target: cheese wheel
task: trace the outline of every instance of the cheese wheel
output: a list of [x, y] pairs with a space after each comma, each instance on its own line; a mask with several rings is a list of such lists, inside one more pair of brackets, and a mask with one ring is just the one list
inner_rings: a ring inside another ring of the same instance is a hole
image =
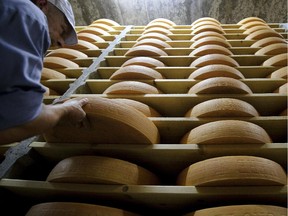
[[156, 27], [164, 28], [169, 30], [171, 27], [171, 25], [163, 22], [156, 22], [158, 21], [154, 22], [150, 24], [149, 24], [143, 28], [146, 29], [144, 30]]
[[216, 37], [220, 38], [224, 40], [226, 40], [225, 36], [219, 33], [211, 31], [204, 31], [206, 32], [202, 32], [197, 34], [193, 36], [191, 40], [197, 41], [197, 40], [207, 37]]
[[284, 53], [287, 53], [288, 51], [288, 45], [283, 43], [274, 43], [276, 44], [271, 44], [264, 47], [263, 47], [256, 52], [255, 55], [276, 55]]
[[123, 103], [127, 105], [131, 106], [144, 114], [145, 116], [150, 117], [160, 117], [161, 115], [160, 113], [150, 106], [149, 106], [146, 104], [135, 100], [123, 98], [118, 98], [116, 99], [111, 99], [122, 103]]
[[286, 185], [287, 176], [283, 168], [277, 163], [271, 160], [264, 158], [252, 156], [224, 156], [204, 160], [193, 164], [188, 167], [182, 171], [179, 175], [177, 179], [177, 184], [187, 186], [191, 185], [196, 186], [269, 186]]
[[83, 40], [79, 39], [77, 44], [73, 45], [66, 45], [63, 47], [79, 50], [98, 50], [99, 48], [97, 46], [90, 42]]
[[112, 80], [142, 80], [140, 79], [146, 80], [163, 79], [164, 77], [157, 71], [151, 68], [139, 65], [130, 65], [128, 66], [122, 67], [113, 73], [110, 78]]
[[241, 25], [242, 25], [247, 23], [255, 21], [259, 21], [265, 23], [266, 23], [264, 20], [258, 17], [248, 17], [243, 19], [236, 24]]
[[215, 21], [201, 21], [203, 22], [199, 22], [194, 25], [193, 25], [191, 29], [193, 30], [198, 28], [202, 26], [209, 25], [214, 25], [218, 27], [222, 28], [220, 24], [219, 26], [219, 24], [214, 22]]
[[44, 96], [55, 95], [59, 95], [56, 91], [45, 86], [43, 86], [45, 90]]
[[100, 19], [98, 19], [93, 22], [93, 24], [100, 23], [105, 24], [111, 26], [120, 26], [120, 24], [110, 19], [104, 18]]
[[125, 55], [126, 56], [168, 56], [168, 54], [166, 52], [159, 48], [149, 45], [141, 45], [139, 46], [133, 47], [126, 52]]
[[276, 93], [283, 94], [287, 95], [288, 93], [288, 89], [287, 91], [288, 87], [288, 83], [286, 83], [282, 85], [273, 92]]
[[168, 25], [172, 26], [176, 25], [174, 22], [168, 19], [164, 18], [157, 18], [153, 20], [148, 23], [148, 25], [152, 24], [156, 22], [160, 22], [168, 24]]
[[230, 66], [234, 67], [238, 67], [239, 65], [237, 61], [232, 58], [232, 57], [221, 54], [208, 54], [210, 55], [205, 55], [197, 58], [197, 59], [192, 62], [190, 66], [195, 67], [202, 67], [207, 65], [216, 64], [221, 64]]
[[257, 25], [250, 28], [249, 28], [242, 33], [244, 34], [250, 34], [259, 30], [268, 29], [270, 29], [270, 27], [264, 24], [262, 25]]
[[280, 206], [264, 205], [231, 205], [229, 206], [224, 206], [209, 208], [198, 210], [195, 212], [190, 213], [183, 215], [186, 216], [208, 216], [206, 215], [213, 216], [220, 216], [218, 215], [226, 216], [230, 215], [237, 216], [250, 216], [255, 215], [276, 216], [286, 216], [287, 214], [287, 208], [279, 207]]
[[206, 101], [203, 102], [196, 105], [186, 113], [185, 117], [254, 117], [259, 116], [259, 114], [255, 108], [250, 104], [244, 101], [238, 99], [228, 98], [216, 98], [218, 99], [213, 99]]
[[190, 47], [191, 48], [196, 48], [206, 45], [218, 45], [228, 48], [232, 47], [231, 46], [229, 42], [228, 42], [224, 39], [218, 37], [212, 36], [206, 36], [208, 37], [204, 37], [194, 42]]
[[161, 92], [155, 87], [146, 83], [141, 82], [137, 81], [123, 81], [113, 84], [106, 89], [103, 93], [104, 94], [160, 94]]
[[82, 127], [77, 127], [77, 125], [72, 125], [69, 120], [59, 122], [57, 125], [50, 130], [45, 132], [44, 137], [47, 142], [72, 143], [82, 143], [105, 144], [154, 144], [159, 143], [159, 133], [157, 128], [154, 123], [141, 112], [130, 106], [114, 100], [100, 97], [89, 97], [89, 103], [82, 107], [86, 113], [86, 125]]
[[214, 78], [209, 78], [201, 81], [197, 83], [189, 89], [188, 94], [251, 94], [253, 93], [249, 87], [244, 83], [236, 79], [228, 77], [212, 77]]
[[286, 66], [287, 67], [283, 67], [271, 73], [272, 74], [267, 77], [272, 78], [273, 78], [277, 79], [282, 78], [287, 80], [288, 71], [288, 67]]
[[41, 80], [57, 79], [65, 79], [66, 77], [65, 75], [55, 70], [48, 68], [43, 68], [41, 74]]
[[164, 41], [171, 41], [171, 39], [166, 35], [158, 33], [147, 33], [142, 35], [135, 41], [140, 41], [144, 39], [154, 39], [152, 38], [158, 39]]
[[215, 45], [209, 44], [211, 45], [204, 45], [197, 48], [190, 53], [189, 56], [201, 56], [209, 54], [218, 54], [229, 55], [233, 55], [233, 54], [230, 50], [225, 47], [219, 45]]
[[150, 185], [159, 184], [159, 180], [157, 176], [148, 170], [142, 167], [130, 162], [114, 158], [109, 157], [93, 156], [75, 156], [64, 159], [57, 163], [55, 167], [51, 170], [47, 178], [47, 181], [52, 182], [78, 183], [93, 184], [110, 184], [145, 185]]
[[186, 144], [256, 144], [271, 143], [272, 141], [270, 137], [264, 129], [256, 124], [240, 120], [217, 120], [219, 121], [210, 122], [199, 126], [186, 133], [181, 140], [181, 143]]
[[244, 29], [242, 30], [247, 29], [245, 30], [250, 29], [257, 26], [261, 26], [271, 29], [267, 24], [260, 21], [251, 21], [253, 22], [249, 22], [242, 25], [239, 29]]
[[137, 42], [133, 47], [145, 45], [148, 45], [156, 47], [161, 49], [168, 48], [172, 48], [169, 44], [164, 41], [158, 39], [152, 38], [150, 39], [144, 39], [140, 41]]
[[47, 68], [53, 69], [58, 68], [79, 68], [79, 65], [70, 60], [60, 57], [45, 57], [43, 63], [44, 67]]
[[95, 27], [103, 30], [107, 32], [116, 30], [112, 27], [106, 24], [102, 23], [93, 23], [88, 26], [90, 27]]
[[282, 43], [287, 44], [287, 43], [283, 38], [275, 37], [266, 37], [268, 38], [264, 38], [257, 41], [251, 45], [251, 47], [256, 48], [268, 46], [268, 45], [278, 43]]
[[159, 27], [152, 27], [154, 28], [145, 29], [143, 33], [143, 34], [154, 33], [158, 33], [166, 35], [171, 34], [173, 33], [169, 30], [165, 28]]
[[89, 33], [81, 32], [83, 33], [78, 33], [77, 36], [79, 40], [82, 40], [90, 42], [104, 42], [106, 41], [102, 38], [100, 36]]
[[263, 30], [259, 30], [252, 33], [248, 35], [245, 39], [246, 40], [258, 40], [269, 37], [276, 37], [283, 38], [283, 36], [277, 32], [272, 29], [261, 29]]
[[198, 23], [202, 22], [211, 21], [215, 23], [216, 24], [221, 25], [221, 24], [217, 19], [210, 17], [202, 17], [196, 20], [191, 24], [192, 26], [197, 24]]
[[129, 59], [122, 64], [122, 67], [130, 65], [140, 65], [152, 68], [159, 67], [165, 67], [164, 63], [163, 63], [160, 61], [154, 58], [148, 57], [134, 57], [130, 59]]
[[40, 216], [38, 215], [47, 216], [100, 216], [138, 216], [138, 215], [131, 212], [122, 210], [122, 209], [105, 206], [90, 204], [83, 203], [69, 202], [45, 202], [47, 203], [42, 203], [34, 205], [29, 209], [25, 216]]
[[221, 26], [213, 25], [210, 24], [206, 25], [200, 26], [192, 31], [192, 34], [197, 34], [202, 32], [211, 31], [217, 32], [221, 34], [224, 34], [225, 33], [222, 28]]
[[188, 78], [189, 79], [203, 80], [208, 78], [217, 77], [230, 77], [236, 79], [243, 79], [245, 78], [242, 73], [235, 68], [227, 65], [215, 64], [211, 64], [213, 65], [207, 65], [203, 67], [201, 67], [192, 72]]
[[57, 49], [56, 49], [52, 51], [48, 54], [45, 56], [56, 57], [61, 57], [67, 59], [83, 58], [87, 58], [88, 56], [82, 52], [79, 51], [74, 49], [68, 48], [59, 48]]
[[87, 27], [79, 31], [79, 33], [83, 33], [83, 32], [94, 34], [100, 36], [100, 35], [103, 36], [110, 36], [111, 34], [104, 30], [100, 28], [96, 27]]
[[287, 66], [287, 53], [281, 53], [283, 54], [279, 54], [271, 57], [265, 61], [263, 62], [263, 66], [280, 66], [282, 67]]

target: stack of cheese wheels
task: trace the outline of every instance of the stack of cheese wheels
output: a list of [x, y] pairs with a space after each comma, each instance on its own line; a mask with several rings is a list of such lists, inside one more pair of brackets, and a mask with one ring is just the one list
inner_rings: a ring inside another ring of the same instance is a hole
[[127, 105], [122, 102], [115, 100], [91, 96], [88, 103], [83, 108], [86, 113], [85, 126], [79, 128], [77, 125], [72, 125], [69, 120], [61, 122], [52, 129], [46, 132], [44, 136], [47, 142], [54, 142], [87, 143], [128, 144], [152, 144], [159, 143], [159, 134], [158, 129], [152, 121], [140, 111], [131, 106]]
[[198, 34], [203, 32], [210, 31], [216, 32], [222, 34], [224, 34], [224, 31], [221, 26], [221, 23], [217, 20], [213, 18], [209, 17], [205, 17], [198, 19], [191, 24], [192, 34]]
[[180, 143], [185, 144], [260, 144], [271, 143], [272, 141], [268, 133], [263, 128], [256, 124], [249, 122], [241, 120], [219, 120], [205, 123], [192, 129], [182, 137]]
[[238, 99], [230, 98], [216, 98], [218, 99], [213, 99], [205, 101], [196, 105], [187, 112], [185, 116], [188, 117], [254, 117], [259, 116], [259, 114], [257, 110], [250, 104], [244, 101]]
[[96, 156], [74, 156], [62, 160], [56, 164], [47, 177], [47, 181], [52, 182], [75, 183], [102, 184], [113, 184], [136, 185], [156, 185], [160, 183], [159, 178], [155, 174], [144, 168], [133, 163], [123, 160], [110, 157]]
[[208, 216], [231, 215], [235, 216], [254, 215], [260, 215], [283, 216], [287, 215], [287, 208], [271, 205], [261, 205], [252, 204], [248, 205], [236, 205], [224, 206], [214, 207], [198, 210], [197, 211], [186, 214], [183, 216]]
[[269, 159], [264, 158], [260, 157], [250, 156], [224, 156], [212, 158], [197, 162], [184, 169], [177, 177], [177, 184], [185, 186], [257, 186], [286, 185], [287, 177], [285, 170], [277, 163]]
[[50, 216], [108, 216], [106, 215], [113, 216], [138, 216], [138, 214], [137, 214], [117, 208], [99, 205], [82, 203], [70, 202], [48, 202], [44, 203], [40, 203], [32, 206], [28, 211], [25, 216], [37, 216], [41, 215]]

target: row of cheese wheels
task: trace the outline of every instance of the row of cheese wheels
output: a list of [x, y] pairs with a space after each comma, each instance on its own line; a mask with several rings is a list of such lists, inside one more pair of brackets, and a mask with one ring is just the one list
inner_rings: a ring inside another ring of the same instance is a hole
[[[131, 99], [109, 99], [90, 95], [88, 104], [83, 107], [87, 117], [87, 121], [85, 127], [79, 128], [73, 125], [68, 122], [57, 125], [52, 129], [43, 134], [44, 138], [48, 142], [86, 143], [127, 144], [157, 144], [161, 143], [161, 138], [159, 130], [149, 117], [156, 117], [161, 115], [156, 110], [145, 104]], [[186, 117], [215, 117], [214, 121], [206, 123], [192, 129], [184, 135], [178, 142], [182, 144], [214, 144], [212, 143], [227, 144], [233, 143], [240, 144], [248, 144], [271, 143], [273, 141], [267, 132], [261, 127], [254, 123], [242, 120], [219, 120], [218, 117], [228, 117], [232, 118], [239, 117], [251, 117], [258, 116], [258, 112], [249, 104], [241, 100], [230, 98], [220, 98], [206, 101], [195, 106], [191, 109], [187, 111]]]
[[[140, 214], [118, 208], [100, 205], [82, 203], [68, 202], [49, 202], [37, 204], [31, 207], [25, 216], [37, 216], [41, 215], [50, 216], [88, 216], [86, 215], [93, 216], [140, 216]], [[270, 205], [253, 205], [243, 205], [223, 206], [204, 209], [199, 210], [185, 214], [184, 216], [208, 216], [231, 215], [235, 216], [252, 215], [287, 216], [287, 209], [283, 207]]]

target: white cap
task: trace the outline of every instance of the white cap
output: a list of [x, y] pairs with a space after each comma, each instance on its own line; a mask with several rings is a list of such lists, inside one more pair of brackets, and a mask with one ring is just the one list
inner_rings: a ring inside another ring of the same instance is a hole
[[74, 14], [71, 5], [68, 0], [48, 0], [48, 2], [49, 2], [55, 6], [64, 14], [68, 21], [72, 29], [71, 33], [69, 34], [65, 40], [65, 44], [69, 45], [73, 45], [78, 43], [77, 35], [75, 29], [75, 23]]

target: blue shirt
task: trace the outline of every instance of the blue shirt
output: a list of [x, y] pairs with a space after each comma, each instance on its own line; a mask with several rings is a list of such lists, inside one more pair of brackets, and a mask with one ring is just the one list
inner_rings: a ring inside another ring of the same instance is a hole
[[40, 113], [45, 90], [40, 83], [41, 73], [43, 65], [43, 60], [45, 53], [50, 45], [50, 40], [48, 26], [46, 17], [42, 11], [29, 0], [1, 0], [0, 3], [0, 130], [6, 129], [12, 127], [26, 123], [37, 117]]

